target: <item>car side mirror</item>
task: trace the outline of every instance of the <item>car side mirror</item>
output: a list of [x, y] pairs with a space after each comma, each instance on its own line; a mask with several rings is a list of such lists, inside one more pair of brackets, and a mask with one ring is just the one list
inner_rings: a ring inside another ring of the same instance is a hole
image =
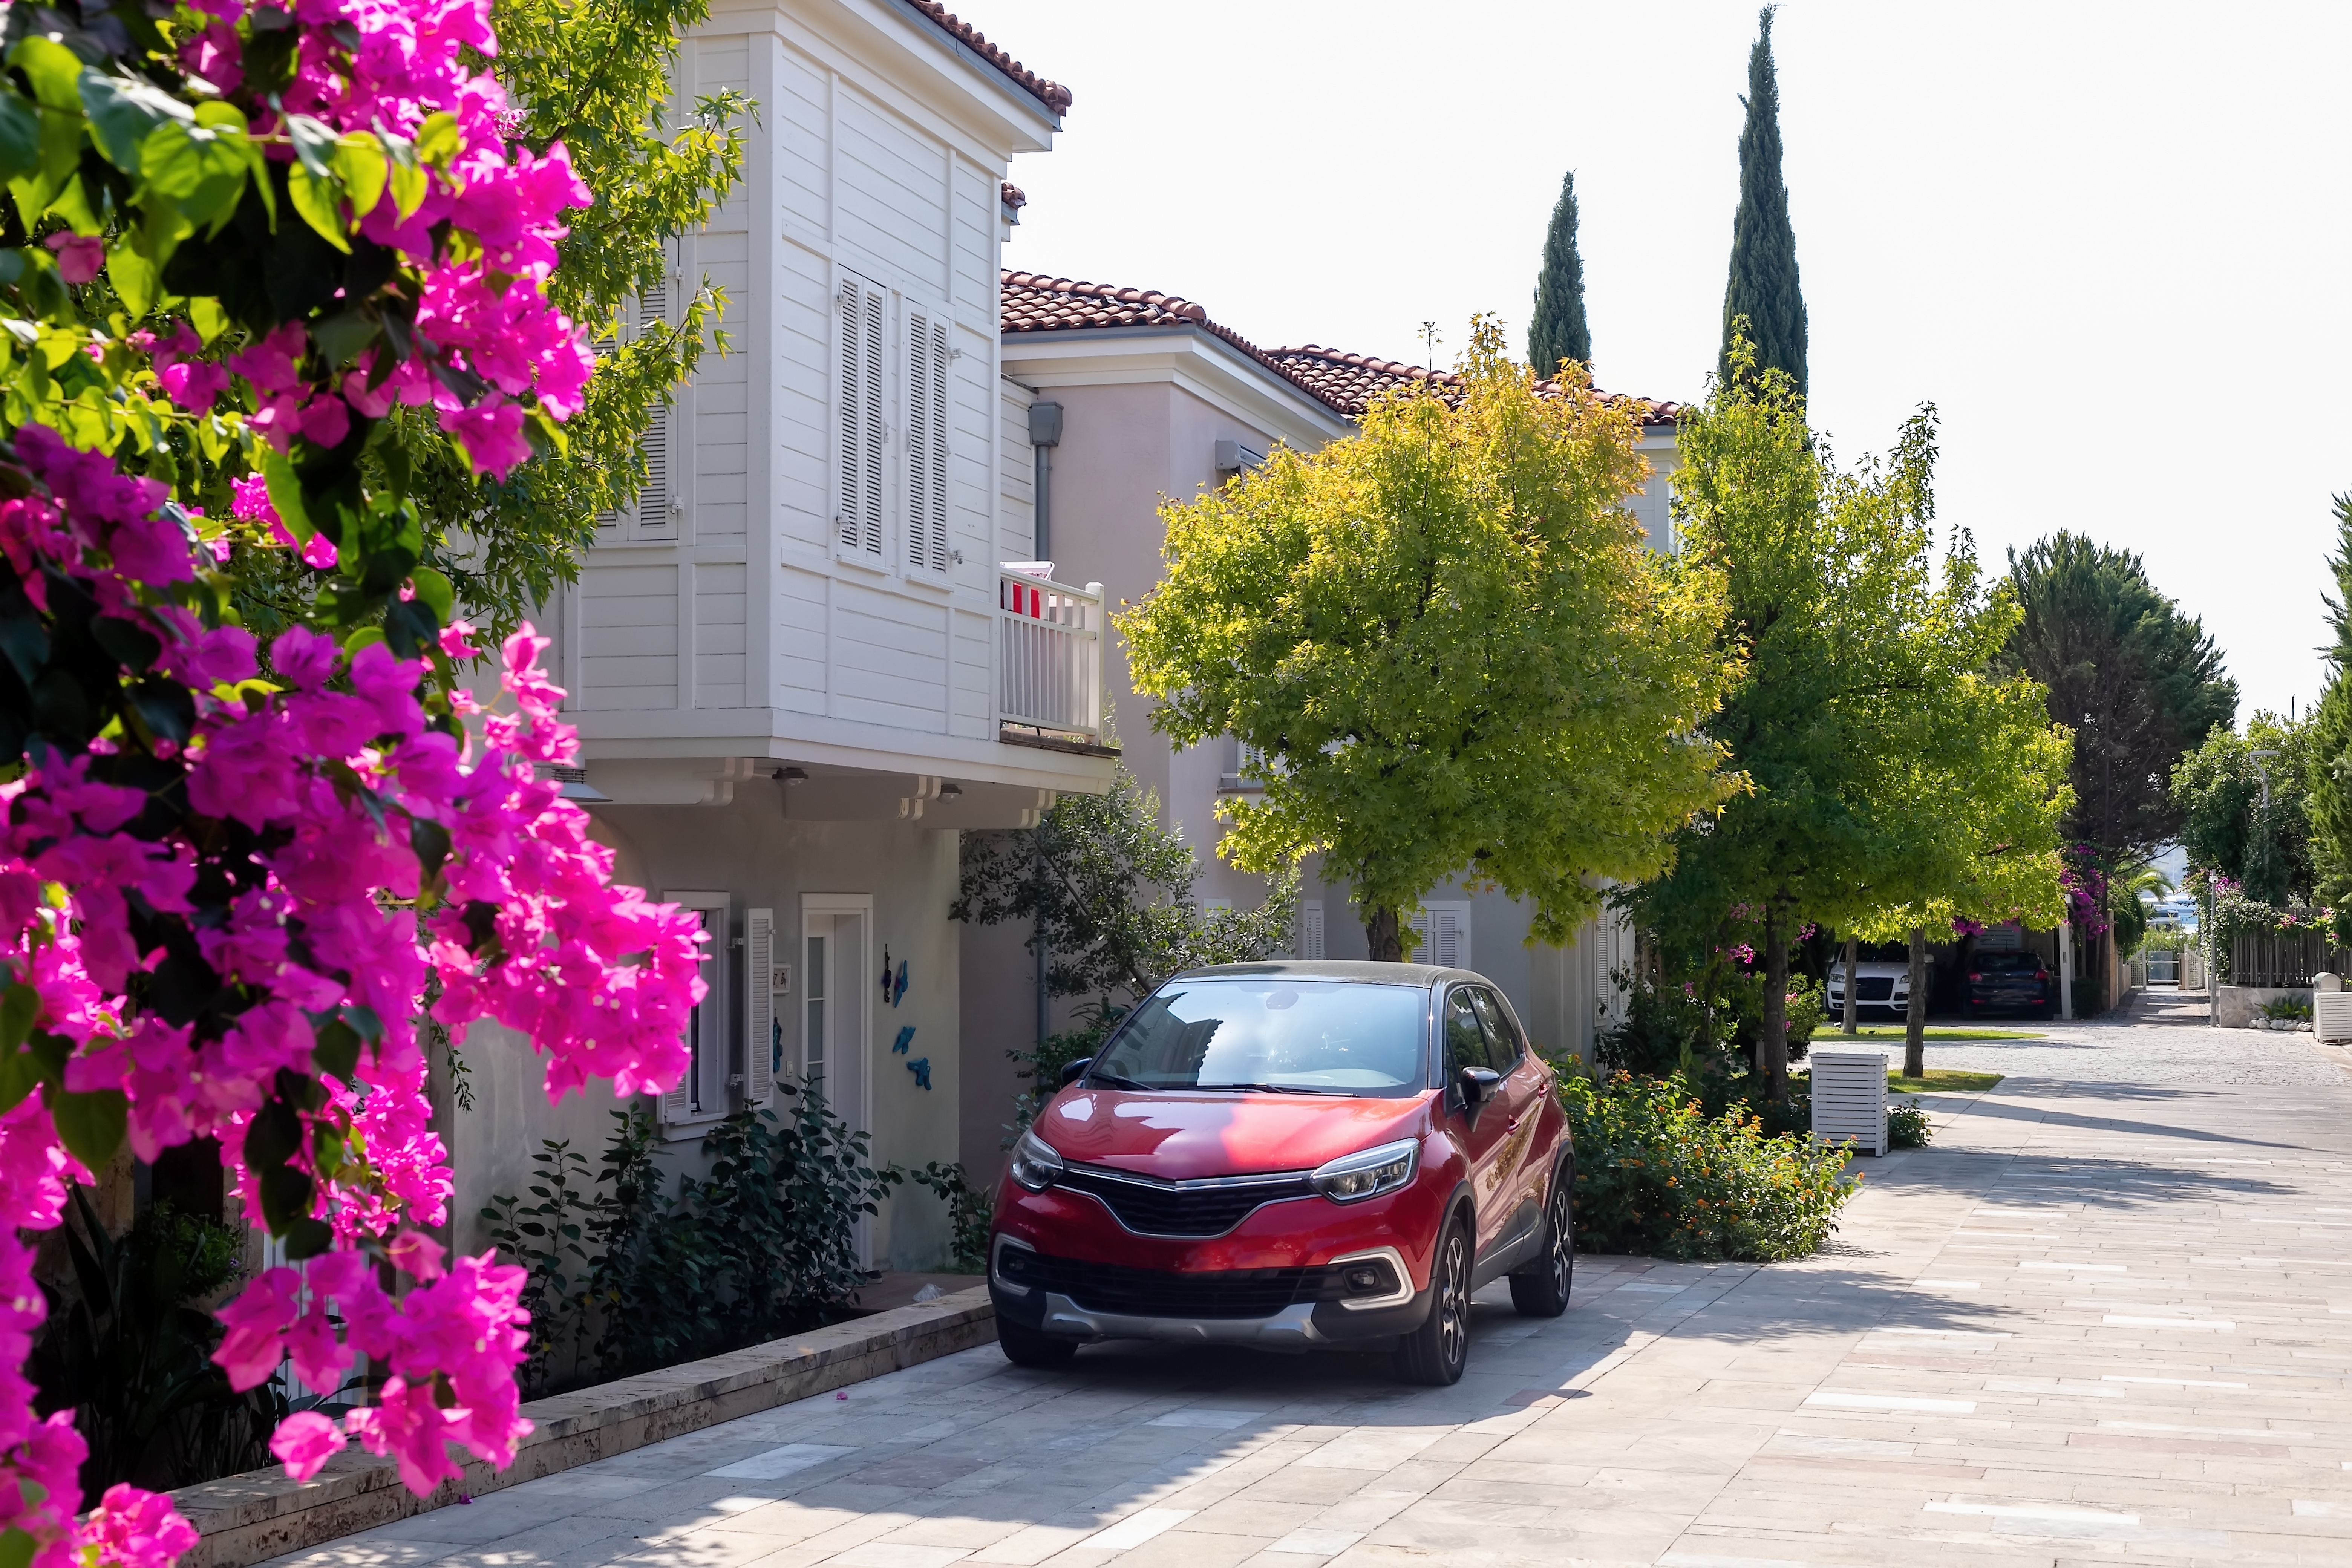
[[1474, 1116], [1492, 1096], [1502, 1080], [1502, 1076], [1489, 1068], [1481, 1067], [1464, 1067], [1457, 1075], [1466, 1107]]
[[1066, 1087], [1083, 1076], [1090, 1066], [1093, 1058], [1089, 1057], [1067, 1063], [1063, 1067], [1060, 1076], [1060, 1087]]

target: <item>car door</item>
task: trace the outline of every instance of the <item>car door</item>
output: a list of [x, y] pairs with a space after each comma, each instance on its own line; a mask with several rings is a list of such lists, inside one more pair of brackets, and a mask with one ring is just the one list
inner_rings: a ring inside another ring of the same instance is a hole
[[1545, 1075], [1520, 1038], [1507, 1008], [1489, 990], [1474, 987], [1470, 997], [1488, 1040], [1490, 1068], [1503, 1077], [1497, 1103], [1491, 1109], [1503, 1118], [1503, 1141], [1496, 1154], [1501, 1215], [1500, 1235], [1505, 1241], [1515, 1239], [1536, 1218], [1543, 1173], [1528, 1156], [1538, 1127]]
[[1475, 1113], [1466, 1106], [1459, 1075], [1464, 1068], [1492, 1068], [1493, 1053], [1475, 998], [1475, 987], [1457, 984], [1449, 989], [1441, 1014], [1441, 1037], [1445, 1101], [1450, 1127], [1466, 1159], [1476, 1212], [1475, 1249], [1484, 1253], [1502, 1236], [1502, 1226], [1512, 1211], [1511, 1173], [1498, 1164], [1509, 1137], [1509, 1116], [1503, 1085]]

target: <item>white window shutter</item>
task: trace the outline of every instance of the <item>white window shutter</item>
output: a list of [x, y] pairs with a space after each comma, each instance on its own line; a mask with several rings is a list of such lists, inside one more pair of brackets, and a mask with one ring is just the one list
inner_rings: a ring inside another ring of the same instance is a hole
[[683, 1124], [693, 1119], [690, 1094], [691, 1066], [676, 1088], [660, 1097], [659, 1112], [661, 1121], [673, 1125]]
[[1299, 958], [1307, 960], [1322, 960], [1325, 956], [1324, 907], [1320, 900], [1303, 900], [1300, 909]]
[[839, 541], [843, 550], [878, 564], [883, 558], [886, 479], [885, 297], [883, 291], [856, 277], [844, 277], [838, 301], [839, 428], [838, 440]]
[[1425, 903], [1408, 922], [1422, 940], [1413, 955], [1413, 962], [1451, 968], [1469, 968], [1470, 907], [1466, 901]]
[[[673, 483], [671, 442], [672, 415], [668, 401], [658, 401], [649, 412], [647, 426], [639, 438], [648, 477], [638, 497], [635, 521], [639, 537], [668, 537], [674, 531], [675, 488]], [[668, 289], [667, 279], [639, 298], [636, 321], [641, 334], [646, 328], [667, 325]]]
[[774, 1008], [773, 976], [774, 964], [773, 910], [755, 908], [747, 911], [745, 930], [745, 1106], [754, 1110], [765, 1107], [772, 1097], [780, 1037]]
[[913, 311], [908, 314], [908, 447], [907, 562], [910, 568], [942, 574], [949, 570], [949, 458], [948, 411], [951, 361], [947, 323], [928, 312]]

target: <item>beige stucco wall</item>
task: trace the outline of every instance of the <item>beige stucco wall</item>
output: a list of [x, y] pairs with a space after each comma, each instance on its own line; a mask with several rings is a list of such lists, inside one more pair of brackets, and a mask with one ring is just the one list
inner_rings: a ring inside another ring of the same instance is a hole
[[[772, 909], [778, 961], [786, 963], [802, 951], [802, 895], [811, 893], [871, 894], [875, 916], [861, 1048], [869, 1078], [873, 1162], [910, 1168], [959, 1156], [961, 954], [957, 929], [946, 915], [956, 884], [957, 834], [899, 822], [796, 822], [785, 820], [781, 787], [757, 780], [724, 807], [597, 806], [600, 839], [621, 847], [620, 878], [651, 890], [723, 889], [730, 900], [730, 941], [740, 937], [745, 910]], [[478, 1027], [463, 1047], [475, 1089], [472, 1111], [457, 1110], [437, 1065], [436, 1102], [458, 1178], [452, 1225], [456, 1244], [478, 1252], [488, 1243], [478, 1212], [494, 1194], [526, 1192], [542, 1140], [569, 1138], [595, 1164], [611, 1132], [616, 1100], [604, 1088], [550, 1107], [541, 1088], [541, 1058], [507, 1031]], [[902, 1186], [871, 1226], [875, 1266], [900, 1269], [942, 1268], [948, 1259], [949, 1228], [944, 1205], [926, 1190]], [[777, 998], [788, 1070], [799, 1060], [803, 976], [796, 964], [794, 993]], [[877, 981], [884, 948], [908, 965], [908, 988], [897, 1007], [880, 1002]], [[727, 1030], [740, 1067], [743, 1038], [740, 963], [734, 964]], [[699, 1131], [667, 1144], [665, 1160], [675, 1171], [699, 1167]], [[931, 1088], [923, 1090], [905, 1064], [928, 1058]], [[906, 1056], [889, 1050], [901, 1026], [917, 1030]], [[846, 1061], [836, 1041], [836, 1073]]]

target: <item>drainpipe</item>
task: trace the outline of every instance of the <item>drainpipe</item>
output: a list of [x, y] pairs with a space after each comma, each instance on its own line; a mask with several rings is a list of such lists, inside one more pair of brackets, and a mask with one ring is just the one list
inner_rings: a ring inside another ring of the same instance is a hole
[[1039, 562], [1051, 561], [1050, 498], [1051, 452], [1063, 437], [1063, 406], [1056, 402], [1036, 402], [1029, 406], [1029, 424], [1035, 461], [1033, 557]]
[[[1063, 407], [1059, 403], [1034, 402], [1029, 408], [1029, 429], [1034, 453], [1033, 555], [1039, 562], [1051, 561], [1051, 454], [1063, 437]], [[1035, 1035], [1037, 1047], [1042, 1049], [1050, 1031], [1049, 955], [1041, 927], [1035, 933]], [[1041, 861], [1037, 874], [1044, 875]]]
[[2074, 959], [2071, 921], [2062, 921], [2058, 926], [2058, 937], [2061, 996], [2061, 1018], [2069, 1021], [2074, 1020]]

